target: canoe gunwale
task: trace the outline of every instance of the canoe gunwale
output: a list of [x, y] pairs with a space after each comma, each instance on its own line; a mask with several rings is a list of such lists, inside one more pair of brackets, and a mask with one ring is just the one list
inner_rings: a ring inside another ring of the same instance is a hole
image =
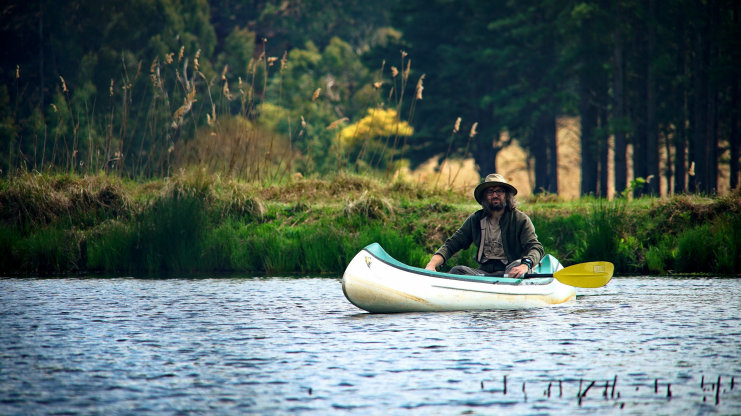
[[[407, 272], [430, 277], [469, 282], [490, 284], [519, 286], [528, 285], [546, 285], [552, 283], [553, 277], [549, 277], [537, 276], [521, 278], [506, 278], [502, 276], [490, 275], [464, 275], [433, 271], [421, 268], [410, 266], [400, 262], [386, 253], [380, 245], [374, 243], [367, 246], [363, 249], [376, 260], [381, 262], [391, 267]], [[387, 257], [389, 260], [382, 257]]]

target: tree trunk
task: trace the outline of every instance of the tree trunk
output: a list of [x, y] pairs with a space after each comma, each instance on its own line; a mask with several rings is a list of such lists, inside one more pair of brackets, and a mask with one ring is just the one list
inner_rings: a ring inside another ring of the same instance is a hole
[[679, 117], [674, 139], [675, 139], [675, 149], [674, 172], [674, 193], [678, 194], [687, 192], [686, 173], [686, 153], [687, 147], [686, 131], [684, 127], [685, 117]]
[[667, 138], [664, 142], [665, 149], [667, 160], [666, 159], [665, 173], [664, 171], [667, 187], [665, 195], [671, 195], [672, 191], [671, 187], [672, 187], [673, 172], [672, 163], [672, 142]]
[[[718, 189], [718, 153], [719, 141], [718, 128], [719, 124], [718, 105], [719, 96], [718, 93], [716, 78], [708, 72], [707, 91], [708, 96], [707, 101], [708, 109], [707, 107], [708, 134], [706, 142], [706, 152], [707, 156], [706, 169], [706, 181], [707, 185], [705, 191], [710, 194], [716, 194]], [[713, 1], [708, 1], [707, 6], [709, 9], [709, 21], [706, 47], [708, 51], [706, 68], [714, 68], [714, 62], [719, 62], [718, 51], [718, 43], [719, 36], [714, 36], [713, 32], [718, 31], [719, 23], [719, 11], [717, 2]]]
[[581, 196], [597, 194], [597, 185], [598, 171], [597, 166], [598, 156], [597, 147], [595, 144], [595, 130], [597, 123], [597, 114], [596, 107], [591, 103], [590, 92], [590, 88], [586, 85], [588, 82], [588, 76], [582, 75], [580, 92], [581, 144]]
[[39, 72], [40, 94], [40, 104], [39, 108], [43, 110], [41, 113], [43, 116], [45, 109], [45, 105], [44, 98], [45, 94], [44, 59], [44, 31], [43, 33], [44, 21], [43, 19], [44, 15], [44, 2], [40, 2], [39, 11]]
[[707, 156], [705, 173], [706, 181], [706, 185], [703, 190], [709, 194], [713, 194], [717, 193], [718, 161], [717, 155], [719, 142], [718, 139], [718, 125], [717, 106], [718, 98], [712, 82], [708, 82], [707, 115], [708, 124], [707, 129], [707, 139], [705, 143], [705, 152]]
[[674, 102], [678, 104], [675, 121], [674, 148], [675, 146], [674, 175], [674, 193], [678, 194], [687, 192], [686, 175], [686, 167], [687, 136], [686, 132], [687, 108], [687, 95], [686, 91], [687, 85], [685, 81], [688, 75], [687, 68], [686, 53], [686, 27], [681, 19], [679, 22], [677, 49], [677, 68], [679, 69], [681, 82], [674, 88]]
[[[646, 153], [647, 149], [647, 95], [648, 89], [647, 85], [648, 77], [648, 57], [646, 33], [646, 20], [635, 17], [633, 22], [634, 30], [632, 34], [632, 52], [631, 56], [634, 69], [628, 88], [632, 93], [630, 97], [630, 105], [628, 110], [632, 123], [632, 132], [630, 139], [633, 146], [633, 176], [636, 180], [641, 179], [647, 179]], [[636, 186], [633, 190], [633, 195], [640, 198], [646, 190], [646, 186]]]
[[496, 162], [496, 158], [499, 148], [495, 148], [494, 144], [497, 139], [485, 139], [477, 140], [473, 138], [474, 143], [476, 143], [476, 149], [474, 149], [474, 161], [480, 177], [482, 178], [491, 173], [495, 173], [497, 171]]
[[[636, 83], [633, 89], [636, 93], [636, 101], [631, 109], [632, 117], [635, 126], [632, 134], [633, 154], [633, 177], [636, 179], [640, 178], [647, 179], [646, 160], [647, 125], [646, 121], [647, 109], [646, 102], [647, 104], [646, 95], [648, 89], [646, 85], [646, 66], [644, 62], [644, 64], [639, 66], [645, 71], [638, 76], [637, 75]], [[645, 187], [635, 187], [633, 192], [635, 197], [639, 197], [643, 195], [645, 191]], [[640, 60], [645, 59], [645, 53], [639, 52]]]
[[[741, 129], [739, 125], [741, 122], [741, 111], [738, 110], [741, 103], [739, 100], [739, 83], [741, 79], [741, 73], [739, 73], [733, 83], [732, 87], [731, 100], [732, 107], [730, 121], [731, 125], [730, 144], [730, 185], [731, 189], [736, 189], [739, 185], [740, 178], [739, 177], [740, 172], [739, 163], [739, 148], [741, 144]], [[736, 66], [736, 72], [740, 72], [738, 66]]]
[[648, 48], [645, 61], [646, 81], [646, 122], [645, 173], [648, 183], [646, 187], [646, 192], [651, 195], [658, 195], [660, 191], [659, 162], [658, 127], [656, 116], [656, 84], [655, 73], [653, 66], [656, 44], [655, 13], [655, 0], [649, 0], [648, 44]]
[[[731, 89], [730, 130], [730, 185], [731, 189], [735, 189], [739, 187], [741, 170], [739, 166], [739, 162], [741, 142], [741, 102], [739, 99], [739, 84], [741, 81], [741, 61], [737, 53], [733, 62], [733, 72]], [[734, 5], [733, 22], [732, 27], [736, 29], [736, 40], [738, 45], [739, 12], [741, 14], [741, 3], [735, 1]]]
[[557, 132], [557, 124], [555, 116], [551, 115], [546, 131], [546, 138], [548, 142], [548, 191], [554, 194], [558, 194], [558, 155]]
[[[706, 57], [704, 25], [694, 28], [693, 84], [693, 121], [692, 154], [691, 163], [694, 163], [694, 177], [690, 179], [693, 182], [691, 190], [696, 193], [702, 192], [706, 184], [706, 177], [705, 177], [707, 157], [705, 143], [706, 143], [707, 109], [706, 100], [707, 102]], [[702, 3], [698, 7], [702, 9]]]
[[[608, 192], [608, 158], [609, 144], [607, 134], [607, 114], [606, 110], [600, 110], [600, 114], [599, 121], [600, 119], [599, 151], [600, 156], [599, 163], [599, 175], [600, 179], [599, 183], [598, 196], [605, 198], [609, 197]], [[606, 94], [602, 94], [600, 102], [605, 104], [605, 109], [607, 106], [607, 99]], [[607, 87], [605, 83], [601, 89]]]
[[554, 172], [557, 166], [557, 159], [554, 150], [556, 147], [556, 127], [555, 118], [548, 113], [544, 113], [538, 118], [533, 134], [532, 147], [535, 158], [535, 182], [534, 193], [539, 193], [546, 192], [557, 193], [557, 174]]
[[615, 140], [614, 163], [614, 185], [616, 194], [620, 195], [625, 189], [627, 185], [626, 135], [623, 125], [625, 123], [624, 116], [624, 66], [622, 37], [620, 31], [620, 23], [621, 25], [619, 2], [615, 2], [615, 9], [614, 9], [616, 21], [613, 31], [614, 43], [613, 60], [615, 70], [614, 71], [613, 112], [612, 116], [613, 132]]
[[533, 189], [533, 193], [536, 194], [543, 193], [547, 188], [547, 182], [546, 178], [547, 172], [547, 162], [546, 164], [547, 154], [546, 147], [539, 129], [536, 128], [533, 134], [533, 141], [539, 144], [533, 148], [533, 156], [535, 160], [534, 163], [535, 181]]

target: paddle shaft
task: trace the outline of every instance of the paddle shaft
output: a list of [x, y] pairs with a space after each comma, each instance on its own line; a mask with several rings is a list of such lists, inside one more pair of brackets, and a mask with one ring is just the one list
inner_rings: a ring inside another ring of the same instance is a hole
[[[554, 274], [541, 274], [533, 273], [531, 274], [527, 274], [521, 277], [520, 278], [520, 279], [541, 278], [554, 277]], [[506, 278], [510, 277], [506, 274], [502, 273], [492, 273], [490, 274], [486, 274], [486, 276], [497, 277], [502, 277]]]
[[[590, 288], [594, 288], [603, 286], [607, 284], [613, 275], [614, 267], [612, 263], [600, 261], [598, 262], [591, 262], [576, 264], [562, 269], [551, 274], [527, 274], [521, 277], [521, 279], [540, 278], [552, 277], [564, 284], [575, 287]], [[487, 276], [496, 276], [509, 277], [509, 275], [496, 273]]]

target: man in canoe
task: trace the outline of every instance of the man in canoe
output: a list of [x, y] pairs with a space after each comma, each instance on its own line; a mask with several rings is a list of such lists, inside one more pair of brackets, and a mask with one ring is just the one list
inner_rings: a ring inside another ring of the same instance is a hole
[[502, 175], [494, 173], [488, 175], [483, 182], [474, 189], [475, 200], [482, 205], [482, 209], [470, 215], [463, 224], [437, 251], [426, 265], [426, 269], [434, 271], [460, 250], [466, 250], [473, 242], [479, 248], [475, 257], [479, 268], [473, 268], [466, 266], [454, 266], [449, 273], [475, 275], [507, 275], [514, 278], [523, 276], [539, 263], [544, 253], [543, 246], [538, 240], [532, 222], [528, 216], [517, 208], [514, 197], [517, 193], [517, 189], [506, 181]]

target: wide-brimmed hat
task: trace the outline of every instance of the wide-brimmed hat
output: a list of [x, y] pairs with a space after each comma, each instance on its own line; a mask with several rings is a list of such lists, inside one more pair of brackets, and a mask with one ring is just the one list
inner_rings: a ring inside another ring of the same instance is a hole
[[491, 187], [497, 186], [501, 186], [507, 189], [514, 195], [518, 192], [516, 188], [507, 182], [507, 181], [502, 175], [495, 173], [487, 175], [485, 179], [475, 188], [474, 192], [474, 196], [477, 202], [481, 203], [481, 199], [483, 194], [485, 190]]

